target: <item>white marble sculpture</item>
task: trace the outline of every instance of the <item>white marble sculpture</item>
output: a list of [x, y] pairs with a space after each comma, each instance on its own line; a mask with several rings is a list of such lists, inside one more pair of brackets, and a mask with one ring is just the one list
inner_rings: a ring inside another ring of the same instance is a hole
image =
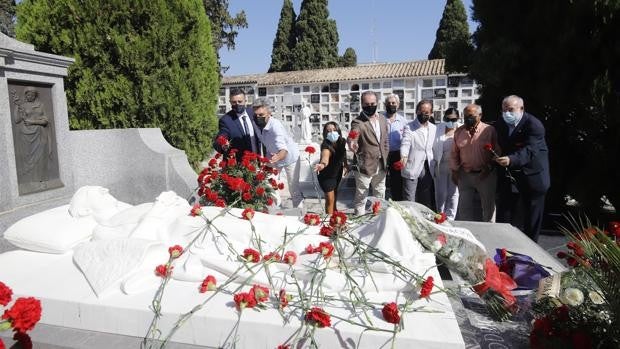
[[301, 118], [301, 136], [300, 143], [305, 144], [310, 144], [312, 141], [312, 127], [310, 121], [311, 109], [307, 103], [303, 102], [302, 107], [299, 113]]

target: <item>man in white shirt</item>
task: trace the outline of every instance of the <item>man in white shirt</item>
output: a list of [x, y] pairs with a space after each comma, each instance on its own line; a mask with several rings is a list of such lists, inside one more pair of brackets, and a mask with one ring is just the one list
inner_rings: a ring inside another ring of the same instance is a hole
[[303, 196], [299, 188], [300, 167], [298, 146], [290, 136], [281, 122], [277, 119], [271, 117], [271, 106], [268, 100], [264, 98], [259, 98], [252, 104], [257, 136], [266, 149], [265, 157], [269, 159], [271, 165], [281, 171], [284, 170], [286, 173], [288, 188], [291, 198], [293, 207], [298, 208], [303, 208]]
[[401, 173], [403, 179], [404, 199], [410, 201], [415, 201], [435, 210], [434, 195], [433, 173], [434, 165], [434, 158], [432, 150], [436, 132], [436, 126], [429, 121], [433, 113], [433, 103], [429, 100], [422, 100], [417, 105], [416, 110], [417, 118], [409, 123], [408, 127], [405, 131], [401, 144], [401, 162], [403, 166]]

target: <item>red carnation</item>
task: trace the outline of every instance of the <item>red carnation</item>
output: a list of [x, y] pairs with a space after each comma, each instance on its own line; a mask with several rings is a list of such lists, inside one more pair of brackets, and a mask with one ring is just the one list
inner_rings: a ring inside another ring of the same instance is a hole
[[215, 158], [213, 158], [209, 160], [208, 165], [208, 166], [214, 168], [212, 167], [216, 167], [217, 163], [217, 159]]
[[198, 203], [195, 203], [190, 211], [190, 215], [193, 216], [198, 216], [202, 214], [201, 205]]
[[283, 258], [283, 262], [288, 264], [293, 265], [296, 263], [297, 258], [297, 254], [293, 251], [286, 251]]
[[260, 261], [260, 254], [258, 251], [251, 248], [248, 248], [243, 251], [243, 256], [248, 262], [252, 262], [256, 263]]
[[272, 206], [273, 204], [273, 200], [270, 196], [267, 200], [266, 204], [269, 206]]
[[319, 215], [318, 214], [308, 213], [306, 213], [303, 219], [304, 223], [308, 225], [315, 226], [319, 224], [321, 220]]
[[158, 265], [155, 269], [156, 276], [165, 277], [169, 276], [172, 272], [173, 267], [171, 266], [162, 265]]
[[252, 295], [246, 292], [240, 292], [242, 293], [235, 294], [233, 299], [236, 305], [237, 309], [241, 311], [245, 308], [252, 308], [256, 306], [257, 304], [255, 298], [253, 294]]
[[226, 201], [224, 199], [220, 198], [219, 198], [214, 202], [215, 206], [220, 207], [226, 207]]
[[334, 228], [333, 228], [329, 226], [322, 226], [319, 233], [323, 236], [330, 237], [332, 236], [334, 232]]
[[392, 169], [396, 171], [401, 171], [404, 167], [401, 161], [397, 161], [392, 164]]
[[375, 201], [372, 205], [372, 212], [375, 216], [376, 215], [379, 213], [381, 206], [381, 202], [379, 201]]
[[285, 189], [284, 188], [284, 183], [279, 183], [278, 185], [278, 189], [281, 190]]
[[263, 256], [263, 261], [281, 261], [281, 257], [278, 253], [274, 251], [275, 252], [271, 252]]
[[171, 247], [170, 246], [168, 250], [171, 258], [177, 258], [182, 255], [183, 251], [183, 248], [179, 245], [175, 245]]
[[314, 147], [309, 145], [305, 148], [305, 152], [307, 152], [309, 154], [313, 154], [317, 151], [316, 150]]
[[252, 197], [252, 196], [249, 191], [248, 193], [247, 191], [242, 194], [242, 199], [247, 202], [247, 201], [251, 201]]
[[608, 227], [609, 233], [617, 239], [620, 239], [620, 222], [616, 221], [613, 221], [608, 223]]
[[393, 302], [385, 304], [382, 310], [382, 314], [385, 320], [389, 323], [395, 324], [399, 324], [400, 322], [400, 317], [398, 307], [396, 303]]
[[329, 224], [334, 228], [341, 227], [345, 225], [347, 220], [347, 217], [345, 213], [341, 211], [334, 211], [330, 218]]
[[265, 287], [255, 284], [249, 292], [249, 294], [255, 298], [256, 302], [264, 302], [268, 300], [269, 294], [269, 288]]
[[305, 319], [307, 322], [321, 328], [327, 327], [331, 326], [330, 315], [322, 309], [318, 307], [314, 307], [306, 313]]
[[22, 298], [22, 297], [17, 299], [11, 308], [5, 311], [2, 317], [3, 320], [8, 320], [13, 328], [14, 332], [26, 332], [32, 330], [41, 317], [41, 302], [37, 299], [33, 297]]
[[358, 132], [355, 130], [351, 130], [348, 135], [348, 139], [355, 140], [359, 136], [359, 132]]
[[446, 221], [447, 217], [447, 215], [443, 212], [435, 214], [434, 219], [435, 223], [440, 224]]
[[229, 142], [227, 138], [223, 135], [219, 135], [216, 139], [216, 143], [221, 146], [229, 145]]
[[261, 172], [257, 174], [256, 177], [257, 181], [263, 181], [265, 178], [265, 174]]
[[12, 289], [2, 282], [0, 282], [0, 305], [5, 306], [11, 301], [13, 292]]
[[204, 293], [207, 291], [212, 291], [216, 289], [216, 285], [217, 283], [215, 278], [213, 275], [209, 275], [202, 281], [200, 289], [200, 293]]
[[333, 255], [334, 247], [330, 242], [321, 242], [318, 247], [317, 249], [323, 256], [326, 259], [332, 256]]
[[245, 208], [241, 215], [243, 219], [247, 220], [251, 220], [254, 216], [255, 215], [255, 211], [251, 208]]
[[424, 298], [429, 297], [433, 288], [434, 282], [434, 280], [432, 276], [428, 276], [427, 278], [422, 284], [420, 292], [420, 298]]
[[484, 145], [484, 149], [488, 151], [492, 151], [493, 149], [493, 148], [492, 144], [488, 143], [487, 143], [485, 144]]
[[290, 345], [280, 344], [282, 345], [277, 345], [279, 346], [275, 349], [291, 349], [291, 346]]
[[288, 306], [290, 299], [292, 299], [292, 296], [286, 294], [286, 291], [283, 289], [282, 288], [279, 292], [279, 296], [280, 306], [282, 308], [286, 308], [284, 307]]
[[256, 190], [256, 195], [259, 196], [263, 196], [265, 193], [265, 189], [262, 187], [257, 187]]
[[310, 244], [305, 248], [305, 252], [308, 254], [310, 254], [314, 253], [314, 247]]

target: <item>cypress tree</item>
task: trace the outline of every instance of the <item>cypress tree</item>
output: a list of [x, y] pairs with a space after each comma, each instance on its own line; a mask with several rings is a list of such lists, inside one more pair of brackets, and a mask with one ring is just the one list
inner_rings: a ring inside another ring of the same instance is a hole
[[1, 32], [8, 36], [13, 37], [15, 36], [14, 31], [15, 3], [15, 0], [0, 0], [0, 32]]
[[208, 17], [211, 23], [211, 33], [213, 45], [216, 54], [218, 65], [223, 73], [229, 68], [226, 66], [221, 68], [220, 61], [219, 50], [224, 46], [229, 50], [235, 49], [235, 40], [238, 34], [238, 29], [248, 27], [247, 19], [244, 10], [232, 16], [227, 9], [229, 5], [228, 0], [203, 0], [203, 6]]
[[34, 44], [37, 49], [45, 52], [74, 57], [76, 61], [70, 68], [65, 84], [71, 129], [146, 127], [160, 127], [166, 139], [174, 146], [185, 150], [192, 164], [203, 160], [209, 151], [212, 136], [216, 130], [216, 106], [219, 83], [216, 58], [212, 43], [210, 25], [200, 0], [137, 0], [129, 2], [122, 0], [92, 1], [70, 0], [25, 0], [17, 6], [18, 20], [16, 30], [18, 39]]
[[295, 19], [296, 15], [291, 0], [284, 0], [281, 12], [276, 35], [273, 44], [271, 66], [270, 64], [269, 72], [273, 72], [288, 71], [292, 70], [292, 52], [296, 44], [295, 27]]
[[[597, 0], [568, 2], [562, 1], [505, 0], [500, 7], [495, 0], [473, 0], [474, 19], [480, 23], [473, 37], [476, 45], [471, 71], [472, 76], [483, 86], [480, 102], [485, 110], [497, 111], [505, 95], [516, 94], [524, 98], [526, 111], [535, 115], [545, 124], [552, 178], [547, 208], [564, 209], [564, 196], [569, 194], [582, 204], [581, 208], [591, 214], [591, 219], [596, 220], [600, 210], [602, 195], [606, 195], [616, 209], [616, 219], [620, 208], [620, 188], [616, 179], [620, 170], [620, 83], [620, 37], [616, 34], [620, 24], [620, 1]], [[494, 119], [501, 116], [487, 113]], [[613, 220], [605, 216], [602, 221]]]
[[354, 49], [350, 47], [348, 47], [342, 57], [341, 56], [340, 66], [345, 67], [352, 67], [357, 65], [357, 57], [356, 53]]
[[466, 12], [463, 4], [461, 0], [447, 0], [436, 34], [436, 39], [433, 47], [428, 56], [428, 59], [435, 59], [444, 58], [446, 70], [450, 72], [467, 72], [471, 61], [471, 57], [473, 50], [470, 38]]
[[301, 70], [336, 67], [339, 65], [338, 44], [339, 39], [337, 29], [336, 22], [329, 18], [329, 14], [327, 6], [328, 0], [304, 0], [302, 3], [299, 16], [296, 23], [296, 29], [297, 43], [293, 52], [293, 70]]

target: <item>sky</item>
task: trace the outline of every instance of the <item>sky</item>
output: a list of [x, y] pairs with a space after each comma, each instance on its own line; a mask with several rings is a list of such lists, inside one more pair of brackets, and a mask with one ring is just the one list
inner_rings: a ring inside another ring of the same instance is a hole
[[[336, 20], [339, 36], [339, 55], [342, 55], [347, 47], [354, 47], [359, 63], [386, 62], [399, 62], [426, 59], [434, 43], [436, 33], [446, 0], [332, 0], [328, 2], [329, 18]], [[236, 49], [228, 51], [225, 47], [220, 50], [221, 64], [230, 67], [225, 76], [260, 73], [266, 73], [271, 62], [271, 53], [276, 32], [283, 0], [229, 0], [229, 12], [234, 15], [243, 9], [247, 15], [248, 28], [240, 29], [236, 41]], [[470, 31], [474, 31], [476, 24], [471, 19], [471, 0], [462, 0], [468, 14]], [[293, 0], [296, 15], [298, 16], [302, 0]], [[377, 49], [373, 60], [373, 45]]]

